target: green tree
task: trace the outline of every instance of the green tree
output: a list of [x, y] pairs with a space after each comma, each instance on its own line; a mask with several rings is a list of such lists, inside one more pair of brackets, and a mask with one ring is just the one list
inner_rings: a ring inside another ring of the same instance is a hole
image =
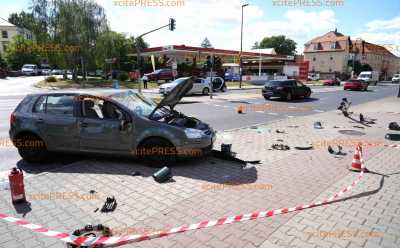
[[203, 48], [213, 48], [212, 44], [211, 43], [207, 37], [202, 41], [201, 46]]
[[280, 35], [278, 36], [266, 37], [258, 44], [258, 48], [274, 48], [275, 50], [278, 54], [289, 55], [295, 55], [296, 51], [296, 46], [297, 46], [296, 42], [288, 38], [287, 39], [284, 35]]
[[1, 55], [0, 53], [0, 68], [6, 68], [7, 67], [7, 63], [6, 62]]
[[38, 51], [35, 49], [34, 42], [26, 39], [20, 35], [16, 35], [9, 44], [5, 53], [5, 57], [8, 64], [13, 70], [19, 70], [25, 64], [38, 64], [40, 61], [40, 57]]
[[362, 64], [360, 69], [362, 70], [360, 71], [373, 71], [373, 68], [368, 64]]
[[259, 43], [257, 42], [256, 41], [252, 47], [252, 49], [259, 49]]

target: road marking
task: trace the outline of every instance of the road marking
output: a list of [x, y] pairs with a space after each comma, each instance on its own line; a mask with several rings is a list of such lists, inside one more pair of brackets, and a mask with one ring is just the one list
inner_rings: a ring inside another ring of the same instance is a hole
[[264, 111], [256, 111], [254, 112], [260, 113], [264, 113]]
[[326, 111], [320, 110], [316, 110], [318, 109], [314, 110], [314, 112], [322, 113]]
[[287, 107], [291, 109], [296, 109], [298, 107], [291, 106]]
[[276, 116], [280, 114], [276, 113], [274, 113], [270, 112], [272, 113], [267, 113], [267, 114]]
[[287, 116], [287, 118], [294, 118], [294, 116]]

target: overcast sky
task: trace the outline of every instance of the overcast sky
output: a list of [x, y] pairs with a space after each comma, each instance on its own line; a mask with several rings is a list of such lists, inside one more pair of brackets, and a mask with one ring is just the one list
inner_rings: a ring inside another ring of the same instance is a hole
[[[244, 49], [249, 50], [255, 41], [260, 41], [263, 37], [282, 34], [298, 42], [298, 52], [302, 53], [304, 43], [313, 38], [336, 28], [345, 35], [350, 35], [354, 38], [363, 38], [370, 42], [381, 44], [391, 44], [400, 45], [400, 0], [343, 0], [341, 6], [332, 7], [324, 6], [274, 6], [271, 0], [184, 0], [184, 6], [170, 7], [116, 6], [113, 0], [95, 0], [105, 8], [110, 25], [113, 30], [133, 35], [137, 35], [162, 25], [167, 24], [170, 17], [174, 17], [177, 22], [177, 28], [173, 33], [167, 29], [156, 32], [145, 37], [146, 41], [152, 46], [161, 46], [175, 44], [182, 44], [193, 46], [199, 46], [202, 40], [207, 36], [215, 48], [239, 50], [240, 46], [240, 31], [241, 5], [249, 2], [249, 6], [244, 9]], [[28, 9], [30, 0], [0, 0], [1, 5], [0, 16], [7, 18], [10, 13]], [[325, 0], [307, 0], [311, 3], [320, 1], [324, 5]]]

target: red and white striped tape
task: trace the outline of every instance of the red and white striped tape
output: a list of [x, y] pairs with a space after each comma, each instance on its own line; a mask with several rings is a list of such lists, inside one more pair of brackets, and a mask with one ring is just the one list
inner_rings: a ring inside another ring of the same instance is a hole
[[[79, 237], [69, 234], [50, 230], [26, 221], [9, 216], [0, 213], [0, 219], [20, 226], [31, 230], [34, 232], [58, 239], [65, 242], [79, 246], [100, 247], [113, 247], [135, 242], [153, 239], [184, 232], [199, 229], [235, 223], [262, 218], [271, 217], [275, 215], [284, 214], [323, 205], [331, 202], [338, 198], [358, 184], [364, 174], [365, 166], [361, 151], [362, 149], [360, 145], [357, 144], [353, 160], [353, 163], [357, 163], [361, 164], [361, 171], [358, 177], [351, 184], [332, 196], [322, 201], [311, 203], [307, 205], [300, 205], [295, 207], [264, 211], [238, 215], [229, 217], [225, 217], [214, 220], [209, 220], [189, 225], [184, 225], [167, 230], [164, 230], [147, 234], [141, 234], [118, 237]], [[400, 145], [383, 145], [386, 147], [400, 148]], [[362, 144], [367, 146], [369, 144]]]

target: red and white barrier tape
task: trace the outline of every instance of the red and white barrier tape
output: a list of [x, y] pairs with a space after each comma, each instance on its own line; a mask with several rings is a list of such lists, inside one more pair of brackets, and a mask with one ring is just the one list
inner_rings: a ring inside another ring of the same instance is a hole
[[[364, 174], [365, 166], [361, 151], [361, 146], [357, 145], [353, 159], [353, 163], [361, 164], [361, 171], [358, 177], [351, 184], [332, 196], [322, 201], [316, 202], [306, 205], [300, 205], [295, 207], [251, 213], [227, 217], [220, 218], [216, 220], [209, 220], [189, 225], [184, 225], [167, 230], [164, 230], [147, 234], [142, 234], [119, 237], [79, 237], [69, 234], [50, 230], [26, 221], [9, 216], [0, 213], [0, 219], [20, 226], [31, 230], [34, 232], [58, 239], [65, 242], [79, 246], [90, 246], [113, 247], [135, 242], [153, 239], [187, 231], [223, 225], [241, 222], [275, 216], [273, 215], [285, 214], [310, 208], [323, 205], [331, 202], [338, 198], [358, 184]], [[386, 147], [400, 148], [400, 145], [382, 145]], [[362, 144], [367, 146], [369, 144]]]

